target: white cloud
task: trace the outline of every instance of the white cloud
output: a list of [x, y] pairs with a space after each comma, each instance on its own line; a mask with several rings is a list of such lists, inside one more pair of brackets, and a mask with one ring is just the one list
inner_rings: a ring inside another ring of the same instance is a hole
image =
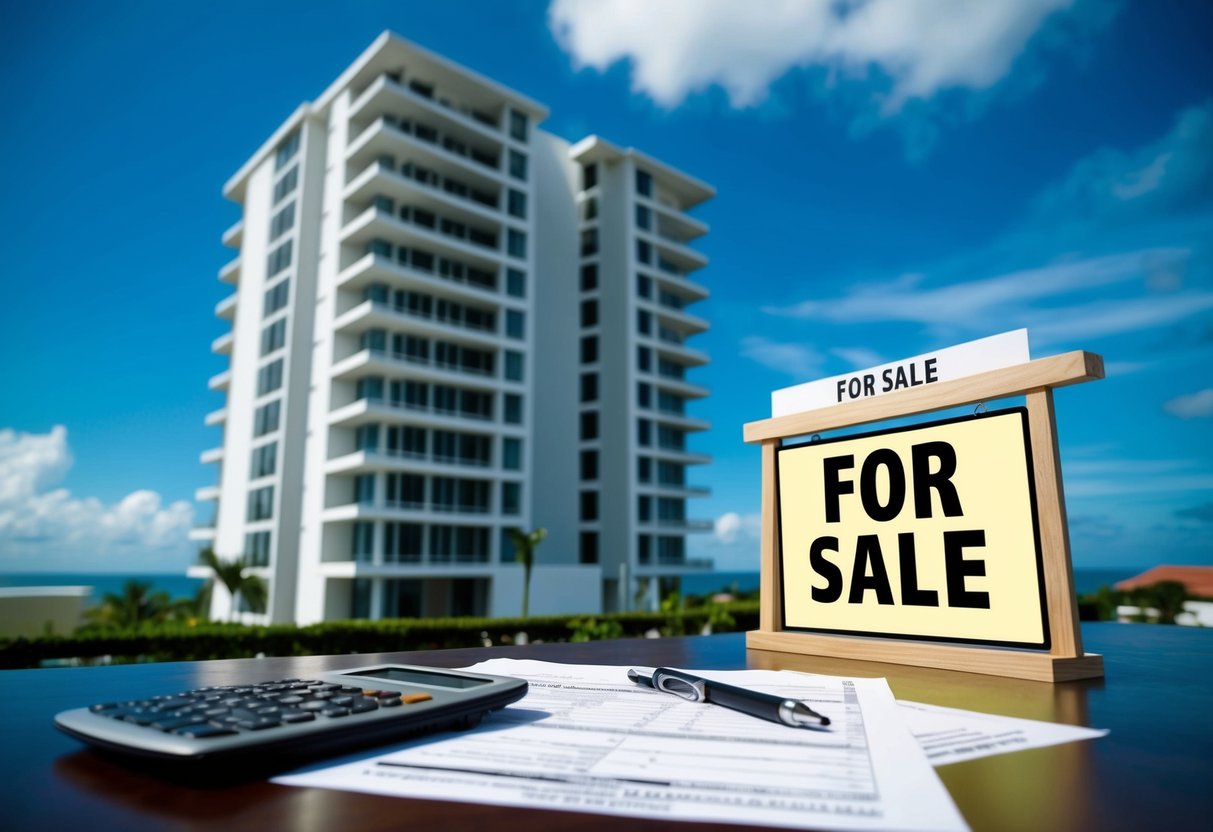
[[783, 373], [797, 379], [815, 378], [820, 374], [825, 358], [811, 346], [802, 344], [775, 342], [760, 335], [743, 337], [741, 344], [741, 354], [772, 370]]
[[716, 571], [757, 571], [760, 567], [760, 545], [761, 517], [756, 513], [725, 512], [715, 519], [713, 534], [692, 536], [688, 541], [692, 557], [713, 559]]
[[0, 567], [33, 571], [67, 568], [104, 570], [120, 568], [142, 569], [183, 567], [189, 554], [188, 534], [193, 518], [193, 507], [184, 500], [165, 506], [159, 494], [148, 490], [135, 491], [114, 505], [106, 505], [94, 497], [76, 498], [65, 488], [53, 488], [66, 474], [73, 463], [64, 426], [56, 426], [47, 434], [18, 433], [10, 429], [0, 430], [0, 548], [4, 553]]
[[1164, 403], [1163, 407], [1166, 412], [1181, 419], [1213, 418], [1213, 388], [1206, 388], [1195, 393], [1174, 398]]
[[767, 0], [757, 5], [751, 0], [552, 0], [548, 16], [550, 30], [578, 68], [592, 67], [602, 72], [618, 61], [631, 61], [633, 90], [670, 109], [694, 93], [719, 85], [736, 108], [758, 105], [767, 97], [771, 83], [795, 68], [815, 67], [827, 71], [832, 85], [851, 83], [872, 86], [882, 115], [897, 113], [910, 99], [928, 99], [945, 89], [985, 90], [1007, 77], [1013, 63], [1050, 14], [1071, 5], [1072, 0], [987, 0], [957, 3], [952, 0], [864, 0], [842, 3], [831, 0]]

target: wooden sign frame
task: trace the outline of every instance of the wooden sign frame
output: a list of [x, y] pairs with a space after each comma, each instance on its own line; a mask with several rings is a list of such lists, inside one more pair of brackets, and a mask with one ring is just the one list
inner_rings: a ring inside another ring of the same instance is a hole
[[[747, 633], [747, 648], [930, 667], [1053, 682], [1104, 676], [1102, 656], [1084, 653], [1078, 619], [1056, 430], [1053, 389], [1104, 378], [1103, 357], [1084, 351], [1075, 351], [963, 378], [904, 389], [889, 394], [745, 424], [744, 441], [762, 448], [761, 597], [759, 629]], [[876, 637], [829, 635], [784, 630], [776, 453], [784, 439], [1021, 395], [1026, 397], [1043, 566], [1044, 596], [1051, 643], [1048, 651], [968, 646]]]

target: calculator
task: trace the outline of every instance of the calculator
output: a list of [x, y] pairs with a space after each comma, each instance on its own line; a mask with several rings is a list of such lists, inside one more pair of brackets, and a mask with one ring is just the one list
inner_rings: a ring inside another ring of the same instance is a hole
[[54, 720], [58, 729], [96, 748], [137, 760], [177, 762], [195, 767], [237, 764], [281, 766], [427, 733], [476, 725], [483, 715], [523, 698], [529, 686], [525, 680], [466, 671], [393, 664], [371, 666], [323, 674], [308, 679], [290, 678], [251, 684], [203, 687], [180, 692], [98, 704], [62, 712]]

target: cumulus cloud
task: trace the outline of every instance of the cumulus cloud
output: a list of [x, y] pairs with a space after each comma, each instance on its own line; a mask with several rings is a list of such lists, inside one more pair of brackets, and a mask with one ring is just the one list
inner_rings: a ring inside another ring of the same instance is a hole
[[722, 514], [714, 521], [713, 534], [692, 536], [688, 541], [692, 556], [696, 558], [711, 558], [717, 571], [758, 571], [760, 562], [760, 543], [761, 519], [759, 514], [730, 511]]
[[1206, 388], [1195, 393], [1174, 398], [1165, 402], [1162, 406], [1166, 412], [1181, 419], [1196, 419], [1213, 417], [1213, 388]]
[[111, 506], [93, 497], [75, 498], [67, 488], [56, 487], [70, 469], [73, 462], [64, 426], [56, 426], [47, 434], [20, 433], [9, 429], [0, 430], [0, 550], [5, 553], [0, 565], [32, 571], [57, 568], [111, 568], [122, 563], [133, 568], [145, 568], [170, 555], [184, 557], [188, 551], [188, 532], [193, 520], [193, 507], [185, 500], [166, 505], [158, 493], [147, 490], [135, 491]]
[[854, 84], [869, 88], [882, 116], [897, 113], [911, 99], [927, 99], [947, 89], [985, 90], [1005, 79], [1016, 59], [1052, 13], [1071, 5], [1073, 0], [986, 0], [970, 3], [947, 0], [859, 0], [843, 3], [832, 0], [769, 0], [757, 6], [748, 0], [554, 0], [549, 9], [549, 25], [559, 45], [569, 53], [575, 65], [603, 71], [620, 60], [631, 63], [633, 89], [666, 108], [675, 107], [690, 95], [719, 85], [735, 108], [753, 107], [764, 101], [773, 82], [795, 68], [820, 68], [831, 85]]

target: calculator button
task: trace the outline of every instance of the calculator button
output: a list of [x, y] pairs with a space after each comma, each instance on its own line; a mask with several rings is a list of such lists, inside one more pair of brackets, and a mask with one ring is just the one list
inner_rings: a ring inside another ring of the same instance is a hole
[[235, 726], [243, 730], [254, 731], [262, 730], [282, 725], [278, 719], [269, 717], [259, 717], [254, 719], [247, 719], [237, 722]]
[[343, 717], [350, 714], [349, 708], [330, 706], [325, 708], [320, 712], [323, 716], [335, 718], [336, 717]]
[[322, 710], [326, 707], [327, 703], [322, 700], [309, 700], [298, 705], [298, 708], [304, 711], [313, 712]]
[[315, 717], [314, 713], [303, 711], [295, 711], [291, 712], [285, 712], [280, 716], [283, 723], [289, 724], [314, 721]]
[[296, 694], [280, 697], [277, 701], [282, 705], [296, 705], [304, 701], [303, 697]]
[[173, 731], [179, 728], [186, 726], [199, 724], [201, 720], [197, 717], [193, 716], [183, 716], [185, 717], [167, 718], [158, 720], [150, 723], [150, 727], [166, 732]]
[[414, 704], [431, 700], [432, 696], [426, 693], [414, 693], [402, 696], [402, 701], [406, 704]]
[[354, 697], [347, 694], [343, 694], [334, 696], [329, 700], [331, 704], [341, 707], [349, 707], [354, 700]]
[[363, 697], [354, 700], [349, 709], [354, 713], [362, 713], [377, 710], [380, 704], [374, 699]]

